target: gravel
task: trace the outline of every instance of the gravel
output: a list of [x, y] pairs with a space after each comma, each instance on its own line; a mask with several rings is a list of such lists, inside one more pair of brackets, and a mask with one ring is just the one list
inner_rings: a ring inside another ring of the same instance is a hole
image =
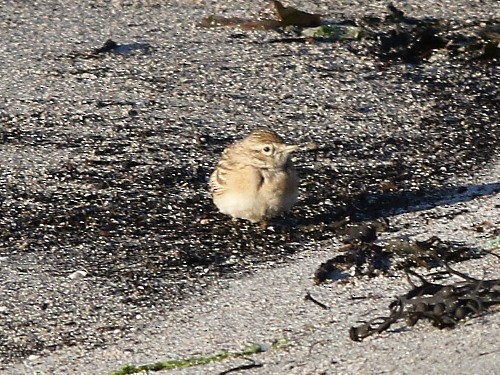
[[[398, 47], [385, 54], [379, 48], [393, 26], [382, 24], [378, 39], [305, 43], [288, 39], [298, 37], [294, 30], [284, 32], [197, 28], [194, 24], [207, 15], [254, 18], [264, 13], [267, 2], [125, 1], [65, 1], [1, 2], [0, 45], [0, 267], [0, 372], [7, 374], [105, 374], [129, 363], [137, 364], [245, 349], [250, 344], [287, 338], [288, 348], [267, 351], [251, 358], [263, 366], [246, 369], [244, 374], [375, 373], [435, 373], [441, 370], [457, 373], [498, 373], [499, 314], [487, 314], [468, 320], [453, 330], [439, 330], [424, 322], [410, 328], [403, 326], [358, 343], [349, 340], [348, 329], [359, 320], [385, 313], [392, 297], [409, 289], [401, 272], [373, 278], [354, 278], [315, 286], [312, 280], [317, 265], [339, 253], [341, 244], [329, 225], [349, 215], [353, 222], [388, 217], [391, 231], [381, 234], [380, 242], [396, 238], [427, 239], [433, 235], [480, 249], [492, 245], [500, 226], [500, 187], [498, 89], [498, 59], [480, 59], [477, 51], [439, 50], [409, 63]], [[289, 216], [278, 219], [265, 232], [245, 222], [234, 222], [218, 213], [210, 200], [205, 183], [224, 146], [257, 127], [271, 127], [291, 142], [314, 145], [317, 150], [297, 155], [296, 165], [302, 178], [300, 202]], [[440, 2], [394, 3], [409, 16], [429, 23], [431, 18], [445, 20], [441, 36], [467, 41], [488, 25], [499, 26], [496, 1]], [[385, 2], [301, 2], [286, 3], [336, 22], [388, 15]], [[499, 258], [489, 255], [455, 265], [476, 277], [498, 278]], [[243, 358], [172, 371], [176, 373], [219, 373], [249, 362]], [[109, 38], [120, 45], [119, 53], [95, 53]], [[303, 299], [307, 290], [330, 307], [327, 311]], [[401, 30], [412, 36], [416, 29], [409, 26]]]

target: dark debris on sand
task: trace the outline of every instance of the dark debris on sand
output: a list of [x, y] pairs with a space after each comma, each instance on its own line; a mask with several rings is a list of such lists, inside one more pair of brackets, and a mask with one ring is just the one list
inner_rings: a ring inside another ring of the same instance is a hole
[[[447, 267], [449, 275], [455, 275], [460, 277], [461, 281], [453, 283], [441, 284], [429, 281], [413, 271], [407, 270], [412, 288], [407, 294], [398, 297], [389, 305], [390, 315], [386, 317], [377, 317], [359, 326], [351, 327], [350, 336], [353, 341], [360, 341], [376, 333], [381, 333], [389, 329], [394, 324], [404, 320], [408, 326], [413, 326], [420, 320], [430, 320], [434, 326], [441, 329], [454, 327], [461, 320], [483, 314], [491, 307], [500, 304], [500, 279], [486, 280], [476, 279]], [[420, 284], [416, 285], [410, 278], [412, 276], [420, 279]]]

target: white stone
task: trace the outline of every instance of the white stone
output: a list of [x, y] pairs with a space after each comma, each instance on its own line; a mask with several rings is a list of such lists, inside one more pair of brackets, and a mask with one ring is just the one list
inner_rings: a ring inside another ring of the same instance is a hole
[[73, 280], [79, 279], [85, 277], [87, 274], [87, 272], [82, 270], [78, 270], [69, 275], [69, 278]]

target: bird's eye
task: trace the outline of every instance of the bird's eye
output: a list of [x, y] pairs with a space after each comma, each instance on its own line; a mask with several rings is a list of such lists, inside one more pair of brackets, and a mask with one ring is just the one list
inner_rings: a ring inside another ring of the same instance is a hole
[[264, 148], [262, 149], [264, 153], [270, 153], [271, 149], [269, 146], [264, 146], [266, 147], [262, 147]]

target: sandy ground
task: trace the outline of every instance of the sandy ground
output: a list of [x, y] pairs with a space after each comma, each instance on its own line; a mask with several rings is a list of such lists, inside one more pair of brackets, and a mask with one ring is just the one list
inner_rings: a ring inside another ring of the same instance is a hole
[[[0, 374], [108, 374], [126, 364], [143, 364], [245, 349], [249, 344], [285, 339], [288, 346], [253, 356], [169, 371], [174, 374], [217, 374], [255, 361], [256, 367], [232, 372], [244, 374], [429, 374], [447, 372], [458, 374], [500, 374], [500, 316], [498, 309], [459, 324], [454, 330], [439, 330], [424, 321], [409, 329], [403, 323], [361, 342], [350, 341], [348, 329], [359, 321], [386, 314], [392, 298], [409, 290], [403, 274], [313, 284], [313, 274], [319, 264], [339, 253], [339, 240], [332, 235], [305, 231], [340, 215], [329, 204], [356, 206], [364, 189], [378, 197], [380, 181], [394, 177], [402, 191], [423, 191], [431, 197], [414, 201], [382, 201], [383, 208], [373, 214], [388, 217], [393, 232], [381, 234], [381, 241], [402, 236], [423, 240], [435, 235], [445, 241], [456, 241], [481, 249], [497, 241], [500, 224], [500, 185], [498, 97], [498, 69], [493, 62], [453, 63], [439, 55], [422, 65], [381, 63], [360, 51], [363, 45], [267, 43], [282, 34], [198, 29], [193, 24], [210, 14], [240, 17], [257, 16], [267, 3], [252, 4], [242, 1], [145, 1], [65, 2], [4, 2], [0, 4], [2, 43], [0, 47], [0, 176], [1, 188], [0, 247]], [[301, 200], [288, 221], [296, 224], [297, 235], [257, 231], [245, 224], [240, 231], [214, 210], [206, 190], [206, 178], [224, 144], [259, 126], [270, 126], [290, 139], [335, 147], [316, 158], [300, 155], [297, 162], [303, 178]], [[495, 1], [413, 2], [395, 4], [413, 17], [448, 17], [461, 26], [499, 16]], [[386, 2], [311, 2], [301, 1], [292, 5], [339, 20], [386, 12]], [[499, 258], [490, 255], [455, 265], [457, 269], [479, 278], [499, 278]], [[110, 38], [139, 50], [130, 56], [107, 54], [95, 58], [84, 55]], [[325, 310], [303, 297], [308, 293], [329, 307]], [[194, 144], [200, 134], [208, 139], [206, 146]], [[227, 257], [227, 261], [212, 267], [211, 260]], [[358, 212], [369, 216], [374, 205]], [[184, 263], [175, 263], [177, 254], [183, 255]], [[476, 230], [479, 223], [488, 223], [483, 231]], [[214, 227], [200, 227], [203, 220]]]
[[[286, 337], [289, 346], [284, 349], [271, 350], [246, 359], [229, 360], [218, 363], [170, 371], [175, 374], [216, 374], [252, 361], [263, 366], [241, 372], [247, 374], [317, 374], [352, 373], [367, 374], [398, 373], [427, 374], [453, 370], [457, 374], [494, 374], [500, 371], [499, 352], [500, 314], [487, 314], [467, 321], [450, 330], [439, 330], [424, 321], [409, 329], [402, 323], [382, 334], [357, 342], [349, 340], [348, 329], [358, 321], [387, 313], [387, 306], [394, 295], [406, 293], [408, 285], [404, 277], [380, 277], [369, 279], [354, 279], [347, 283], [333, 282], [315, 286], [312, 277], [317, 265], [337, 252], [336, 247], [323, 242], [313, 249], [306, 249], [290, 264], [259, 271], [255, 274], [210, 290], [201, 298], [187, 300], [184, 307], [145, 325], [136, 333], [102, 350], [84, 351], [74, 348], [59, 351], [52, 356], [29, 360], [5, 372], [9, 374], [104, 374], [116, 370], [123, 364], [142, 364], [218, 353], [223, 350], [240, 351], [252, 343], [269, 343]], [[496, 225], [500, 224], [500, 196], [498, 192], [455, 204], [443, 204], [430, 210], [417, 211], [392, 217], [391, 221], [407, 224], [407, 229], [413, 238], [424, 239], [436, 234], [444, 239], [457, 240], [475, 246], [484, 247], [487, 241], [484, 235], [471, 229], [473, 225], [486, 220]], [[498, 258], [487, 256], [481, 259], [464, 262], [456, 268], [478, 278], [498, 278], [500, 265]], [[478, 185], [495, 182], [500, 174], [500, 163], [471, 181]], [[308, 292], [329, 307], [326, 311], [303, 298]], [[427, 220], [435, 212], [446, 213], [453, 219]]]

